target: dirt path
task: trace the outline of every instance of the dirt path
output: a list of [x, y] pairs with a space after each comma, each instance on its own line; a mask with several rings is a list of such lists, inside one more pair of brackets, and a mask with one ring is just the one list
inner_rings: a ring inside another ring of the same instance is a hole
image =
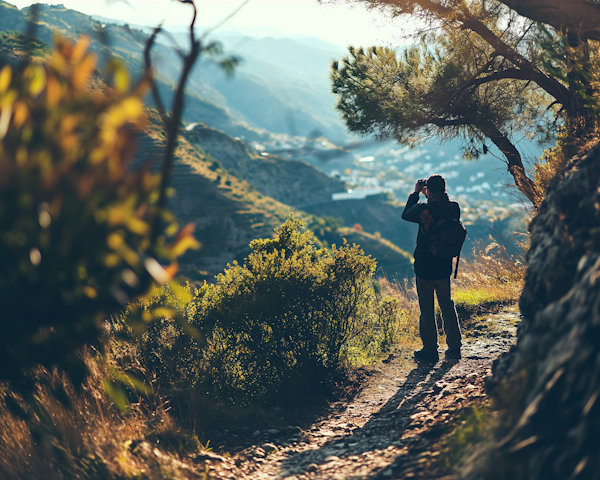
[[256, 444], [233, 457], [224, 457], [210, 453], [196, 457], [194, 462], [207, 464], [210, 478], [233, 480], [285, 479], [290, 480], [310, 479], [353, 480], [363, 479], [432, 478], [455, 478], [438, 463], [439, 453], [431, 449], [442, 433], [443, 427], [464, 407], [481, 402], [485, 396], [483, 389], [484, 379], [490, 374], [493, 359], [510, 348], [516, 337], [516, 325], [520, 319], [515, 308], [509, 308], [488, 317], [465, 336], [462, 360], [440, 361], [436, 364], [415, 364], [411, 358], [412, 351], [400, 350], [375, 368], [361, 393], [349, 403], [340, 402], [332, 405], [332, 412], [304, 431], [279, 431], [255, 432]]

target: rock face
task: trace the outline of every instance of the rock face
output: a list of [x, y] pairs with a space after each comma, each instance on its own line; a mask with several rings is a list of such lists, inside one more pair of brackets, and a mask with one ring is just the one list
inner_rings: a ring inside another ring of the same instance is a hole
[[586, 156], [574, 159], [553, 182], [535, 220], [531, 223], [531, 245], [528, 257], [529, 265], [520, 305], [524, 317], [519, 330], [517, 346], [495, 363], [493, 378], [488, 388], [504, 410], [505, 420], [513, 426], [500, 441], [497, 462], [510, 476], [526, 479], [596, 479], [600, 476], [600, 345], [600, 149], [594, 147]]

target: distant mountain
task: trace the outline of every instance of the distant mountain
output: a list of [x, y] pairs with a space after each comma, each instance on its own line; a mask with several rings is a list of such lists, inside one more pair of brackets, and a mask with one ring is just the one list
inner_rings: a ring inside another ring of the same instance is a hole
[[[337, 143], [347, 142], [350, 138], [343, 123], [334, 108], [335, 98], [331, 95], [328, 75], [330, 61], [344, 53], [344, 49], [333, 44], [311, 37], [285, 38], [266, 37], [260, 38], [230, 33], [226, 34], [215, 34], [213, 38], [221, 42], [228, 53], [236, 56], [242, 60], [233, 77], [229, 78], [208, 60], [201, 61], [194, 71], [192, 78], [196, 83], [205, 85], [220, 93], [217, 101], [221, 107], [237, 112], [251, 125], [274, 132], [302, 136], [308, 136], [315, 131]], [[172, 32], [173, 38], [183, 45], [188, 41], [187, 33]]]
[[[334, 109], [334, 97], [330, 94], [329, 67], [331, 60], [345, 54], [345, 48], [315, 37], [304, 35], [287, 35], [272, 27], [257, 27], [213, 32], [209, 39], [221, 42], [228, 54], [234, 55], [242, 60], [233, 77], [229, 78], [209, 60], [202, 60], [194, 70], [191, 80], [196, 91], [208, 96], [219, 106], [231, 112], [237, 119], [245, 121], [254, 127], [272, 132], [303, 136], [308, 136], [315, 131], [335, 142], [347, 142], [350, 138], [338, 114]], [[174, 41], [185, 48], [189, 45], [188, 27], [168, 27], [169, 36], [159, 37], [159, 42], [166, 46]], [[107, 25], [113, 24], [123, 26], [125, 22], [95, 15], [94, 19]], [[167, 60], [160, 57], [159, 70], [168, 75], [172, 68]], [[129, 28], [135, 28], [149, 35], [154, 27], [129, 24]], [[208, 27], [197, 27], [198, 36], [205, 32]]]
[[[100, 67], [106, 59], [112, 56], [120, 58], [126, 63], [134, 78], [140, 78], [144, 69], [143, 52], [148, 35], [140, 30], [134, 29], [126, 25], [104, 24], [87, 15], [59, 6], [39, 4], [39, 19], [34, 36], [52, 46], [55, 32], [69, 38], [76, 39], [83, 34], [90, 34], [91, 42], [90, 48], [100, 56]], [[206, 122], [233, 135], [258, 140], [268, 137], [268, 133], [252, 127], [242, 120], [240, 115], [219, 105], [225, 103], [219, 98], [220, 94], [209, 86], [197, 83], [192, 79], [186, 93], [186, 102], [185, 119], [191, 122]], [[153, 52], [153, 60], [161, 67], [157, 81], [160, 89], [167, 101], [173, 96], [174, 82], [178, 79], [182, 64], [173, 50], [161, 44], [157, 44]], [[15, 30], [22, 32], [26, 31], [29, 8], [18, 9], [9, 3], [0, 0], [0, 31]]]

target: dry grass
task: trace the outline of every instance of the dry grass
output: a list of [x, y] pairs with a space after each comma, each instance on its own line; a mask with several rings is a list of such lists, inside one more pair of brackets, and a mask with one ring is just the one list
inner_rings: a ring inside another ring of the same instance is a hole
[[474, 247], [469, 259], [460, 261], [458, 278], [454, 283], [454, 299], [458, 307], [484, 306], [488, 303], [513, 303], [517, 301], [523, 288], [523, 281], [526, 268], [523, 257], [520, 253], [524, 247], [518, 252], [511, 254], [504, 245], [499, 244], [491, 238], [487, 245], [481, 242]]
[[78, 478], [91, 479], [110, 479], [133, 478], [156, 479], [169, 478], [178, 479], [199, 477], [190, 475], [190, 467], [168, 453], [169, 445], [160, 445], [160, 439], [175, 439], [179, 448], [185, 436], [181, 434], [157, 395], [150, 399], [142, 399], [130, 390], [130, 409], [123, 415], [107, 396], [103, 387], [104, 381], [110, 377], [107, 363], [96, 360], [88, 353], [84, 356], [91, 370], [90, 376], [78, 393], [60, 373], [38, 370], [35, 375], [36, 391], [33, 399], [26, 405], [18, 401], [29, 412], [29, 419], [25, 421], [10, 413], [7, 407], [7, 398], [12, 397], [6, 386], [0, 388], [0, 477], [4, 480], [21, 480], [25, 479], [50, 480]]
[[[525, 268], [522, 257], [518, 252], [510, 253], [505, 246], [498, 243], [491, 238], [487, 244], [481, 242], [475, 246], [467, 259], [461, 259], [457, 280], [452, 279], [453, 297], [462, 324], [468, 326], [469, 321], [479, 315], [496, 311], [502, 306], [516, 303], [522, 291]], [[415, 283], [413, 279], [391, 282], [386, 278], [381, 278], [379, 282], [383, 296], [389, 296], [398, 299], [401, 319], [400, 326], [402, 333], [398, 344], [409, 346], [417, 346], [419, 337], [418, 330], [419, 307]], [[444, 343], [444, 337], [439, 340]], [[521, 245], [520, 250], [526, 246]], [[439, 312], [437, 305], [435, 310]]]

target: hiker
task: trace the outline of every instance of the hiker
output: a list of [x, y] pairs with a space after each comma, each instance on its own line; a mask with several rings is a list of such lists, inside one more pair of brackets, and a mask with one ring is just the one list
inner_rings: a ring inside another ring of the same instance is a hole
[[[460, 205], [450, 200], [446, 191], [446, 181], [441, 175], [432, 175], [426, 180], [419, 180], [415, 186], [415, 190], [409, 197], [402, 215], [403, 220], [419, 224], [419, 229], [414, 257], [414, 266], [420, 313], [419, 325], [423, 348], [414, 352], [414, 356], [417, 360], [438, 362], [438, 335], [434, 309], [434, 290], [442, 313], [443, 324], [447, 337], [448, 349], [445, 354], [446, 359], [459, 359], [461, 355], [461, 333], [455, 306], [451, 294], [452, 257], [434, 255], [432, 249], [438, 252], [438, 245], [432, 244], [431, 233], [438, 229], [442, 219], [453, 219], [460, 220]], [[427, 203], [419, 203], [420, 192], [427, 196]], [[449, 220], [454, 226], [458, 225], [466, 232], [459, 221]], [[464, 241], [464, 235], [457, 248], [459, 253]]]

